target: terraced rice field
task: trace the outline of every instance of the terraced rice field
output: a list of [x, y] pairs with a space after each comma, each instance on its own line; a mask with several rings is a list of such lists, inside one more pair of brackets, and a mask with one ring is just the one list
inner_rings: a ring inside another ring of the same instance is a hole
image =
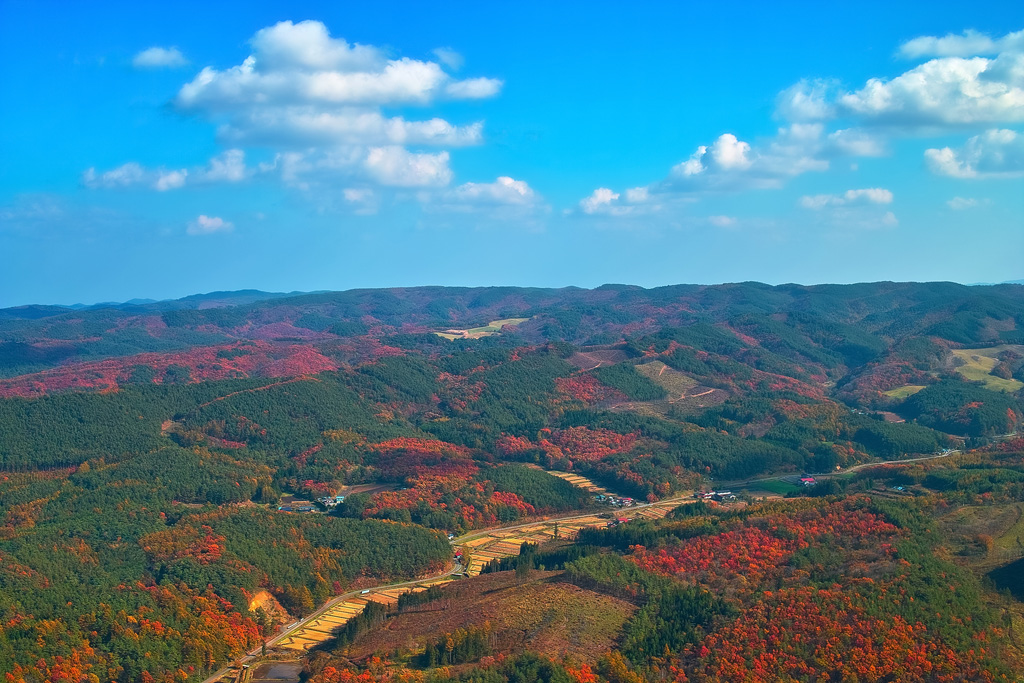
[[547, 470], [549, 474], [561, 478], [578, 487], [588, 491], [596, 495], [610, 495], [609, 491], [604, 488], [597, 485], [590, 480], [577, 474], [551, 470]]
[[[609, 522], [608, 515], [599, 515], [595, 514], [561, 521], [544, 521], [530, 526], [504, 530], [498, 530], [469, 540], [459, 544], [465, 556], [469, 558], [466, 574], [470, 576], [477, 576], [491, 560], [519, 555], [521, 545], [526, 542], [542, 544], [555, 538], [556, 529], [559, 538], [572, 539], [584, 528], [604, 528]], [[630, 519], [661, 519], [681, 503], [677, 500], [638, 508], [626, 508], [618, 510], [613, 514], [617, 517], [626, 517]]]
[[597, 514], [565, 521], [544, 521], [530, 526], [492, 532], [460, 544], [464, 554], [469, 560], [466, 572], [468, 576], [476, 576], [480, 574], [484, 566], [494, 559], [517, 556], [523, 543], [542, 544], [555, 538], [556, 528], [559, 538], [572, 539], [583, 527], [604, 527], [608, 521]]
[[345, 625], [348, 621], [362, 612], [368, 602], [372, 601], [388, 605], [396, 604], [400, 595], [411, 592], [419, 592], [425, 590], [430, 586], [451, 582], [451, 578], [441, 578], [406, 587], [376, 590], [370, 593], [353, 597], [336, 604], [315, 618], [301, 625], [277, 643], [276, 647], [297, 651], [305, 651], [329, 639], [335, 630]]

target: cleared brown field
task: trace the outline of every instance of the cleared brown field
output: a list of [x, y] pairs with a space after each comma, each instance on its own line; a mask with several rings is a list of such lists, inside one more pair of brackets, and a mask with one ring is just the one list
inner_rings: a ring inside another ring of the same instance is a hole
[[567, 361], [581, 369], [588, 370], [604, 366], [612, 365], [626, 360], [630, 357], [625, 351], [618, 349], [601, 349], [597, 350], [584, 350], [573, 354]]
[[366, 633], [348, 648], [348, 656], [357, 661], [381, 652], [388, 653], [400, 660], [421, 651], [428, 640], [460, 628], [490, 624], [497, 648], [504, 652], [533, 651], [558, 659], [566, 654], [578, 661], [593, 662], [611, 647], [624, 622], [637, 609], [631, 603], [577, 587], [559, 580], [563, 572], [536, 572], [524, 583], [518, 582], [514, 572], [493, 573], [447, 585], [440, 600], [413, 608]]

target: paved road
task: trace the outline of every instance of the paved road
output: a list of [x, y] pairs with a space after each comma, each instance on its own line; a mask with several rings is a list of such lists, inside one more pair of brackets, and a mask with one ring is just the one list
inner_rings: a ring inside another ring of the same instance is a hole
[[[845, 469], [821, 473], [811, 473], [810, 476], [818, 478], [836, 476], [851, 473], [866, 468], [894, 464], [900, 464], [937, 459], [951, 456], [960, 452], [958, 449], [947, 452], [918, 457], [865, 463], [858, 464]], [[759, 478], [720, 483], [718, 488], [738, 488], [758, 483], [783, 479], [794, 475], [790, 474], [776, 475]]]

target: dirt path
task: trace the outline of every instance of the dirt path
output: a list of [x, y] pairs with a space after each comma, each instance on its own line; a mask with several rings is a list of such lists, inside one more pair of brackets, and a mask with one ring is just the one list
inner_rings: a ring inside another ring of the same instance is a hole
[[203, 408], [212, 404], [240, 394], [249, 393], [266, 390], [275, 387], [287, 384], [303, 381], [321, 381], [313, 376], [301, 376], [250, 389], [235, 391], [207, 402], [199, 405], [198, 408]]

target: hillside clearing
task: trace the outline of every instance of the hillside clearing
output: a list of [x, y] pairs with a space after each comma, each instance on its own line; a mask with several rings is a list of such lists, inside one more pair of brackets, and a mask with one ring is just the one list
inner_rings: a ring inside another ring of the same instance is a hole
[[420, 606], [416, 606], [366, 633], [348, 648], [348, 656], [356, 661], [382, 652], [408, 656], [422, 650], [427, 641], [460, 628], [490, 626], [503, 652], [529, 650], [558, 659], [567, 654], [579, 661], [593, 662], [611, 647], [624, 622], [636, 609], [632, 603], [581, 588], [562, 581], [562, 572], [536, 570], [527, 582], [518, 581], [515, 572], [491, 573], [445, 585], [442, 599]]
[[963, 361], [964, 365], [958, 366], [955, 370], [967, 380], [984, 382], [985, 386], [990, 389], [1010, 393], [1015, 392], [1024, 387], [1024, 383], [1014, 379], [1006, 379], [992, 375], [992, 371], [1000, 362], [998, 358], [999, 354], [1009, 350], [1020, 353], [1024, 350], [1024, 346], [1016, 345], [1002, 345], [996, 347], [972, 349], [959, 349], [951, 351], [955, 357]]
[[499, 332], [506, 327], [516, 326], [531, 319], [529, 318], [506, 318], [491, 321], [487, 325], [464, 329], [450, 329], [443, 332], [434, 332], [436, 335], [449, 340], [460, 339], [478, 339]]
[[902, 400], [924, 389], [926, 385], [907, 385], [883, 392], [881, 392], [885, 395], [898, 400]]

